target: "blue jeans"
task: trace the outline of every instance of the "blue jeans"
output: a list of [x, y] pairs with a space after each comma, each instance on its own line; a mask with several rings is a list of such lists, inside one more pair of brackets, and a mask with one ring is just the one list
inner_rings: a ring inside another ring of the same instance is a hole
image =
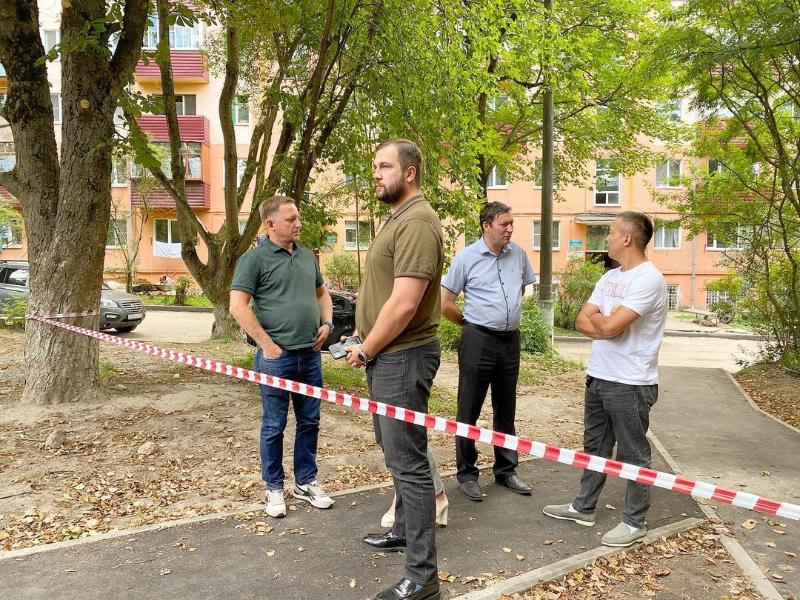
[[[294, 448], [294, 469], [295, 483], [302, 485], [315, 480], [317, 475], [316, 459], [320, 418], [320, 400], [315, 398], [264, 385], [259, 385], [263, 411], [260, 438], [260, 453], [262, 465], [262, 478], [270, 491], [283, 490], [285, 475], [283, 465], [283, 434], [286, 427], [290, 394], [296, 420], [296, 428]], [[316, 386], [322, 386], [321, 353], [309, 349], [286, 350], [276, 359], [265, 359], [259, 347], [254, 360], [254, 369], [262, 373]]]

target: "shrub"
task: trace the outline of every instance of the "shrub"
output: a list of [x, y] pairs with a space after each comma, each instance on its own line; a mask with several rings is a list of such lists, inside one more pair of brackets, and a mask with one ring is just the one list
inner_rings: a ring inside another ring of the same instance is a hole
[[565, 270], [561, 275], [557, 290], [558, 295], [554, 308], [554, 324], [562, 329], [575, 330], [575, 321], [580, 311], [589, 298], [595, 285], [604, 272], [603, 266], [580, 258], [576, 258], [569, 261]]
[[25, 324], [25, 316], [27, 313], [27, 298], [21, 297], [0, 305], [0, 325], [12, 328], [24, 329]]
[[461, 337], [462, 328], [454, 324], [443, 316], [442, 315], [438, 331], [438, 334], [442, 350], [455, 350]]
[[175, 285], [175, 290], [174, 305], [181, 306], [185, 306], [187, 294], [192, 282], [191, 278], [185, 275], [179, 276]]
[[358, 264], [355, 258], [351, 254], [345, 253], [336, 253], [329, 258], [325, 265], [325, 273], [327, 277], [337, 289], [344, 290], [350, 290], [357, 288], [358, 276]]

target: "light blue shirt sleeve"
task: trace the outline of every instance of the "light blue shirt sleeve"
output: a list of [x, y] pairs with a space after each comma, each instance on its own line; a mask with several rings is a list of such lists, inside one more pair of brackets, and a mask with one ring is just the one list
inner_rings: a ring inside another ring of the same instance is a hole
[[537, 278], [533, 270], [526, 252], [522, 249], [523, 270], [522, 274], [523, 280], [523, 285], [527, 285], [532, 284], [537, 282]]
[[454, 257], [449, 270], [440, 285], [447, 289], [457, 296], [463, 292], [466, 285], [466, 275], [465, 262], [463, 259], [463, 251]]

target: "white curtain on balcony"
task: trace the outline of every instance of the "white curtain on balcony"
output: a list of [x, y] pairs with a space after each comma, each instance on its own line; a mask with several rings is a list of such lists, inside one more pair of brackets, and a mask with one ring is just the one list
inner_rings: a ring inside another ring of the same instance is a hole
[[170, 243], [155, 241], [154, 239], [153, 244], [153, 256], [157, 257], [172, 258], [181, 258], [181, 243]]

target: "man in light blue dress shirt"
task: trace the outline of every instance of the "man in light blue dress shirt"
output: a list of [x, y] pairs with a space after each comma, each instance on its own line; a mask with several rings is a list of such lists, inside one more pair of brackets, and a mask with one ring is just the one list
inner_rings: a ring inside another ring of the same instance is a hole
[[[521, 304], [525, 286], [534, 283], [536, 278], [524, 249], [512, 242], [513, 220], [510, 207], [500, 202], [486, 203], [480, 214], [482, 237], [456, 255], [442, 284], [442, 314], [455, 324], [464, 327], [458, 350], [459, 378], [457, 421], [473, 425], [477, 422], [489, 387], [492, 391], [493, 430], [515, 435], [516, 387], [519, 373]], [[479, 503], [483, 498], [478, 482], [477, 451], [473, 440], [456, 437], [457, 476], [460, 490], [469, 499]], [[518, 461], [517, 451], [495, 447], [494, 477], [496, 482], [519, 494], [529, 495], [532, 489], [515, 474]], [[462, 292], [465, 298], [463, 313], [455, 301]]]

